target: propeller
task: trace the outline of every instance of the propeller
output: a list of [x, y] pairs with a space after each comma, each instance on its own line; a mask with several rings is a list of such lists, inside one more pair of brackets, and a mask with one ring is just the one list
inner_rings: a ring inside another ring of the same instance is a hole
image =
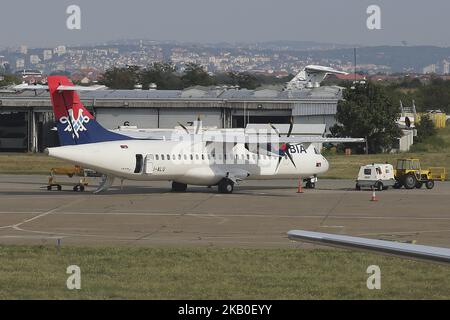
[[[296, 169], [296, 165], [290, 152], [290, 147], [292, 146], [288, 143], [281, 143], [279, 146], [278, 151], [279, 159], [276, 168], [277, 172], [281, 162], [285, 155], [286, 155], [294, 166]], [[293, 127], [293, 119], [291, 116], [290, 120], [290, 124], [287, 135], [286, 137], [290, 137], [292, 133]], [[279, 131], [273, 124], [269, 123], [271, 127], [278, 135], [281, 139], [281, 135]]]
[[186, 133], [189, 134], [190, 134], [189, 130], [185, 127], [187, 126], [185, 126], [179, 122], [178, 121], [178, 125], [183, 128]]

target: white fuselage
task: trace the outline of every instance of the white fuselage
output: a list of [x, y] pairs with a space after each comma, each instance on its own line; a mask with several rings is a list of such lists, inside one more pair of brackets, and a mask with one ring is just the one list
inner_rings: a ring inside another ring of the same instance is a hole
[[213, 145], [207, 147], [205, 143], [197, 143], [173, 141], [126, 140], [67, 146], [46, 149], [50, 156], [66, 160], [86, 168], [90, 168], [107, 175], [111, 175], [123, 179], [157, 181], [175, 181], [180, 183], [196, 185], [215, 185], [226, 176], [236, 180], [252, 179], [287, 179], [299, 177], [310, 177], [326, 172], [329, 166], [327, 160], [310, 144], [295, 144], [292, 148], [291, 155], [295, 166], [287, 156], [283, 157], [279, 164], [279, 155], [271, 154], [258, 154], [247, 150], [243, 144], [238, 144], [226, 151]]

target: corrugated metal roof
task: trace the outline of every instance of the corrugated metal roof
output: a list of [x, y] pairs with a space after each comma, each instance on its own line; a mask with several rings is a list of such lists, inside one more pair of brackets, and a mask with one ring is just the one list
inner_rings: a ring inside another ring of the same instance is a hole
[[303, 103], [299, 103], [295, 104], [292, 110], [292, 115], [295, 116], [320, 115], [325, 115], [336, 114], [337, 110], [337, 102], [317, 102], [319, 103], [313, 102], [307, 102]]
[[[333, 100], [339, 100], [342, 96], [342, 90], [337, 87], [323, 87], [308, 89], [284, 91], [268, 88], [254, 90], [242, 89], [220, 89], [213, 87], [209, 88], [196, 86], [183, 90], [104, 90], [84, 92], [79, 93], [82, 99], [140, 99], [144, 100], [159, 99], [191, 99], [195, 100], [200, 99], [235, 100], [308, 100], [322, 100], [326, 99]], [[0, 92], [0, 98], [43, 97], [48, 97], [48, 92], [37, 92], [36, 96], [34, 92], [25, 91], [17, 93]]]

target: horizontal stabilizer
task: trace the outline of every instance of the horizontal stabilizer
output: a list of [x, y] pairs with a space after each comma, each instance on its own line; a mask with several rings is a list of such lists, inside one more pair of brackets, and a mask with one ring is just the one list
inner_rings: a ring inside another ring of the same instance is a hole
[[[100, 85], [91, 86], [87, 87], [83, 86], [75, 86], [59, 85], [56, 90], [59, 91], [94, 91], [104, 89], [106, 88], [106, 86]], [[49, 90], [49, 86], [45, 85], [30, 85], [25, 83], [13, 87], [14, 90], [19, 91], [27, 90], [32, 91], [44, 91]]]
[[450, 248], [445, 248], [388, 241], [341, 235], [299, 230], [293, 230], [288, 232], [288, 237], [292, 240], [303, 241], [313, 243], [341, 247], [355, 249], [361, 249], [390, 254], [433, 261], [450, 263]]

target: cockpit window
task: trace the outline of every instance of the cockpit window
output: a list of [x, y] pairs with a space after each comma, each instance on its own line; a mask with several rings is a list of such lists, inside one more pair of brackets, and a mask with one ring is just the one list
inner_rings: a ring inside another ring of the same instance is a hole
[[320, 151], [316, 148], [314, 148], [315, 155], [316, 154], [320, 154]]

